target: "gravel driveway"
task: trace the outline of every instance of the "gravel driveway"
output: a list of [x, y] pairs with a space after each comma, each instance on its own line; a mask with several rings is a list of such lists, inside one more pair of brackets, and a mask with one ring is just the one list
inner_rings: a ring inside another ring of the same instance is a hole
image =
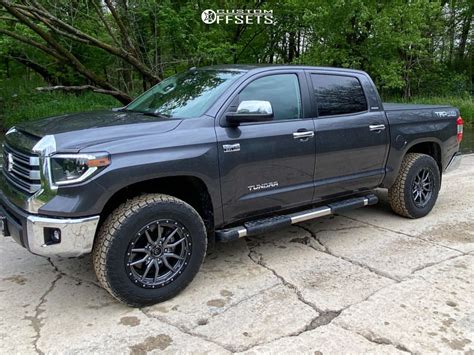
[[46, 259], [31, 255], [8, 238], [0, 238], [0, 353], [123, 353], [144, 354], [148, 352], [186, 353], [191, 352], [305, 353], [318, 354], [367, 353], [474, 353], [474, 155], [464, 156], [461, 168], [443, 177], [443, 185], [437, 205], [430, 215], [418, 220], [409, 220], [391, 214], [384, 192], [380, 192], [381, 201], [378, 205], [284, 229], [279, 232], [220, 245], [209, 255], [195, 281], [179, 296], [168, 302], [142, 309], [130, 309], [118, 303], [97, 285], [89, 257], [78, 259]]

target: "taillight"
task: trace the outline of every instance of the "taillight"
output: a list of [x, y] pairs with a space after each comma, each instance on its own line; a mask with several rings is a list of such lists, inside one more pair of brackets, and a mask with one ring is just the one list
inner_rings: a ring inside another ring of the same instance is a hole
[[459, 144], [462, 140], [463, 136], [463, 120], [461, 116], [460, 115], [457, 119], [456, 123], [457, 125], [457, 141]]

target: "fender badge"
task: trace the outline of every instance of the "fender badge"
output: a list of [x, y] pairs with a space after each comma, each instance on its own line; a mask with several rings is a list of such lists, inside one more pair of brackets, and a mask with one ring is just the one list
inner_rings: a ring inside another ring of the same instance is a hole
[[223, 149], [225, 153], [230, 152], [236, 152], [240, 151], [240, 144], [238, 143], [234, 144], [225, 144], [223, 145]]

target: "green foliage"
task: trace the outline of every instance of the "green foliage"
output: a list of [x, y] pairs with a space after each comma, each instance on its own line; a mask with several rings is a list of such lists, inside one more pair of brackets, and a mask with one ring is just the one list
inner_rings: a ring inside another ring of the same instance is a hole
[[[472, 0], [441, 1], [421, 0], [404, 1], [344, 0], [272, 0], [262, 1], [234, 0], [176, 1], [168, 0], [100, 1], [38, 0], [42, 9], [57, 17], [57, 22], [43, 18], [37, 7], [28, 7], [35, 15], [30, 20], [51, 36], [51, 40], [74, 56], [75, 61], [56, 49], [53, 54], [14, 38], [11, 32], [52, 49], [50, 43], [20, 20], [7, 11], [8, 6], [20, 4], [22, 9], [32, 3], [24, 0], [2, 1], [0, 23], [0, 78], [19, 83], [34, 72], [39, 74], [43, 80], [35, 79], [35, 85], [14, 84], [13, 89], [1, 84], [0, 97], [11, 97], [11, 90], [25, 90], [18, 93], [16, 106], [3, 103], [5, 120], [37, 116], [36, 111], [49, 114], [46, 101], [50, 100], [54, 114], [60, 110], [59, 100], [66, 102], [62, 108], [66, 110], [82, 107], [82, 97], [88, 98], [95, 107], [115, 101], [92, 92], [82, 95], [33, 92], [33, 86], [65, 85], [92, 85], [113, 92], [121, 102], [126, 102], [160, 80], [190, 67], [229, 63], [291, 63], [352, 68], [366, 70], [374, 80], [381, 94], [398, 99], [425, 98], [432, 102], [432, 97], [460, 97], [469, 103], [463, 111], [471, 112], [474, 51], [472, 22], [474, 9]], [[256, 9], [274, 10], [275, 25], [203, 24], [200, 13], [205, 9]], [[120, 21], [113, 15], [107, 4], [112, 4]], [[72, 30], [57, 24], [59, 20], [70, 26]], [[98, 41], [100, 45], [92, 43], [87, 35]], [[31, 99], [20, 103], [22, 97]], [[119, 53], [109, 49], [120, 49]]]
[[121, 106], [119, 102], [110, 96], [89, 92], [81, 94], [74, 94], [58, 92], [38, 92], [33, 89], [42, 84], [41, 79], [34, 77], [29, 80], [20, 79], [0, 80], [0, 123], [3, 128], [7, 129], [13, 125], [20, 122], [46, 117], [76, 112], [97, 110], [102, 109], [108, 109]]
[[[308, 8], [304, 18], [306, 22], [314, 24], [314, 33], [309, 50], [305, 52], [300, 62], [309, 64], [356, 68], [369, 72], [382, 93], [409, 96], [422, 94], [439, 95], [467, 93], [472, 89], [472, 68], [466, 68], [461, 65], [451, 66], [452, 56], [447, 60], [441, 60], [446, 46], [445, 42], [451, 41], [454, 47], [457, 37], [445, 38], [450, 19], [445, 13], [447, 8], [440, 3], [428, 0], [380, 2], [353, 0], [315, 1]], [[462, 2], [456, 2], [455, 15], [472, 6]], [[468, 63], [472, 58], [471, 52], [462, 63]]]

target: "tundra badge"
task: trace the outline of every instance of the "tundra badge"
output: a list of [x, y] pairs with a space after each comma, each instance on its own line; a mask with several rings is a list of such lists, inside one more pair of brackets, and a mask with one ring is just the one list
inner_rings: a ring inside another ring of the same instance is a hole
[[263, 189], [267, 189], [271, 188], [278, 187], [278, 181], [274, 181], [272, 182], [268, 182], [260, 184], [252, 185], [248, 186], [249, 191], [255, 191]]

